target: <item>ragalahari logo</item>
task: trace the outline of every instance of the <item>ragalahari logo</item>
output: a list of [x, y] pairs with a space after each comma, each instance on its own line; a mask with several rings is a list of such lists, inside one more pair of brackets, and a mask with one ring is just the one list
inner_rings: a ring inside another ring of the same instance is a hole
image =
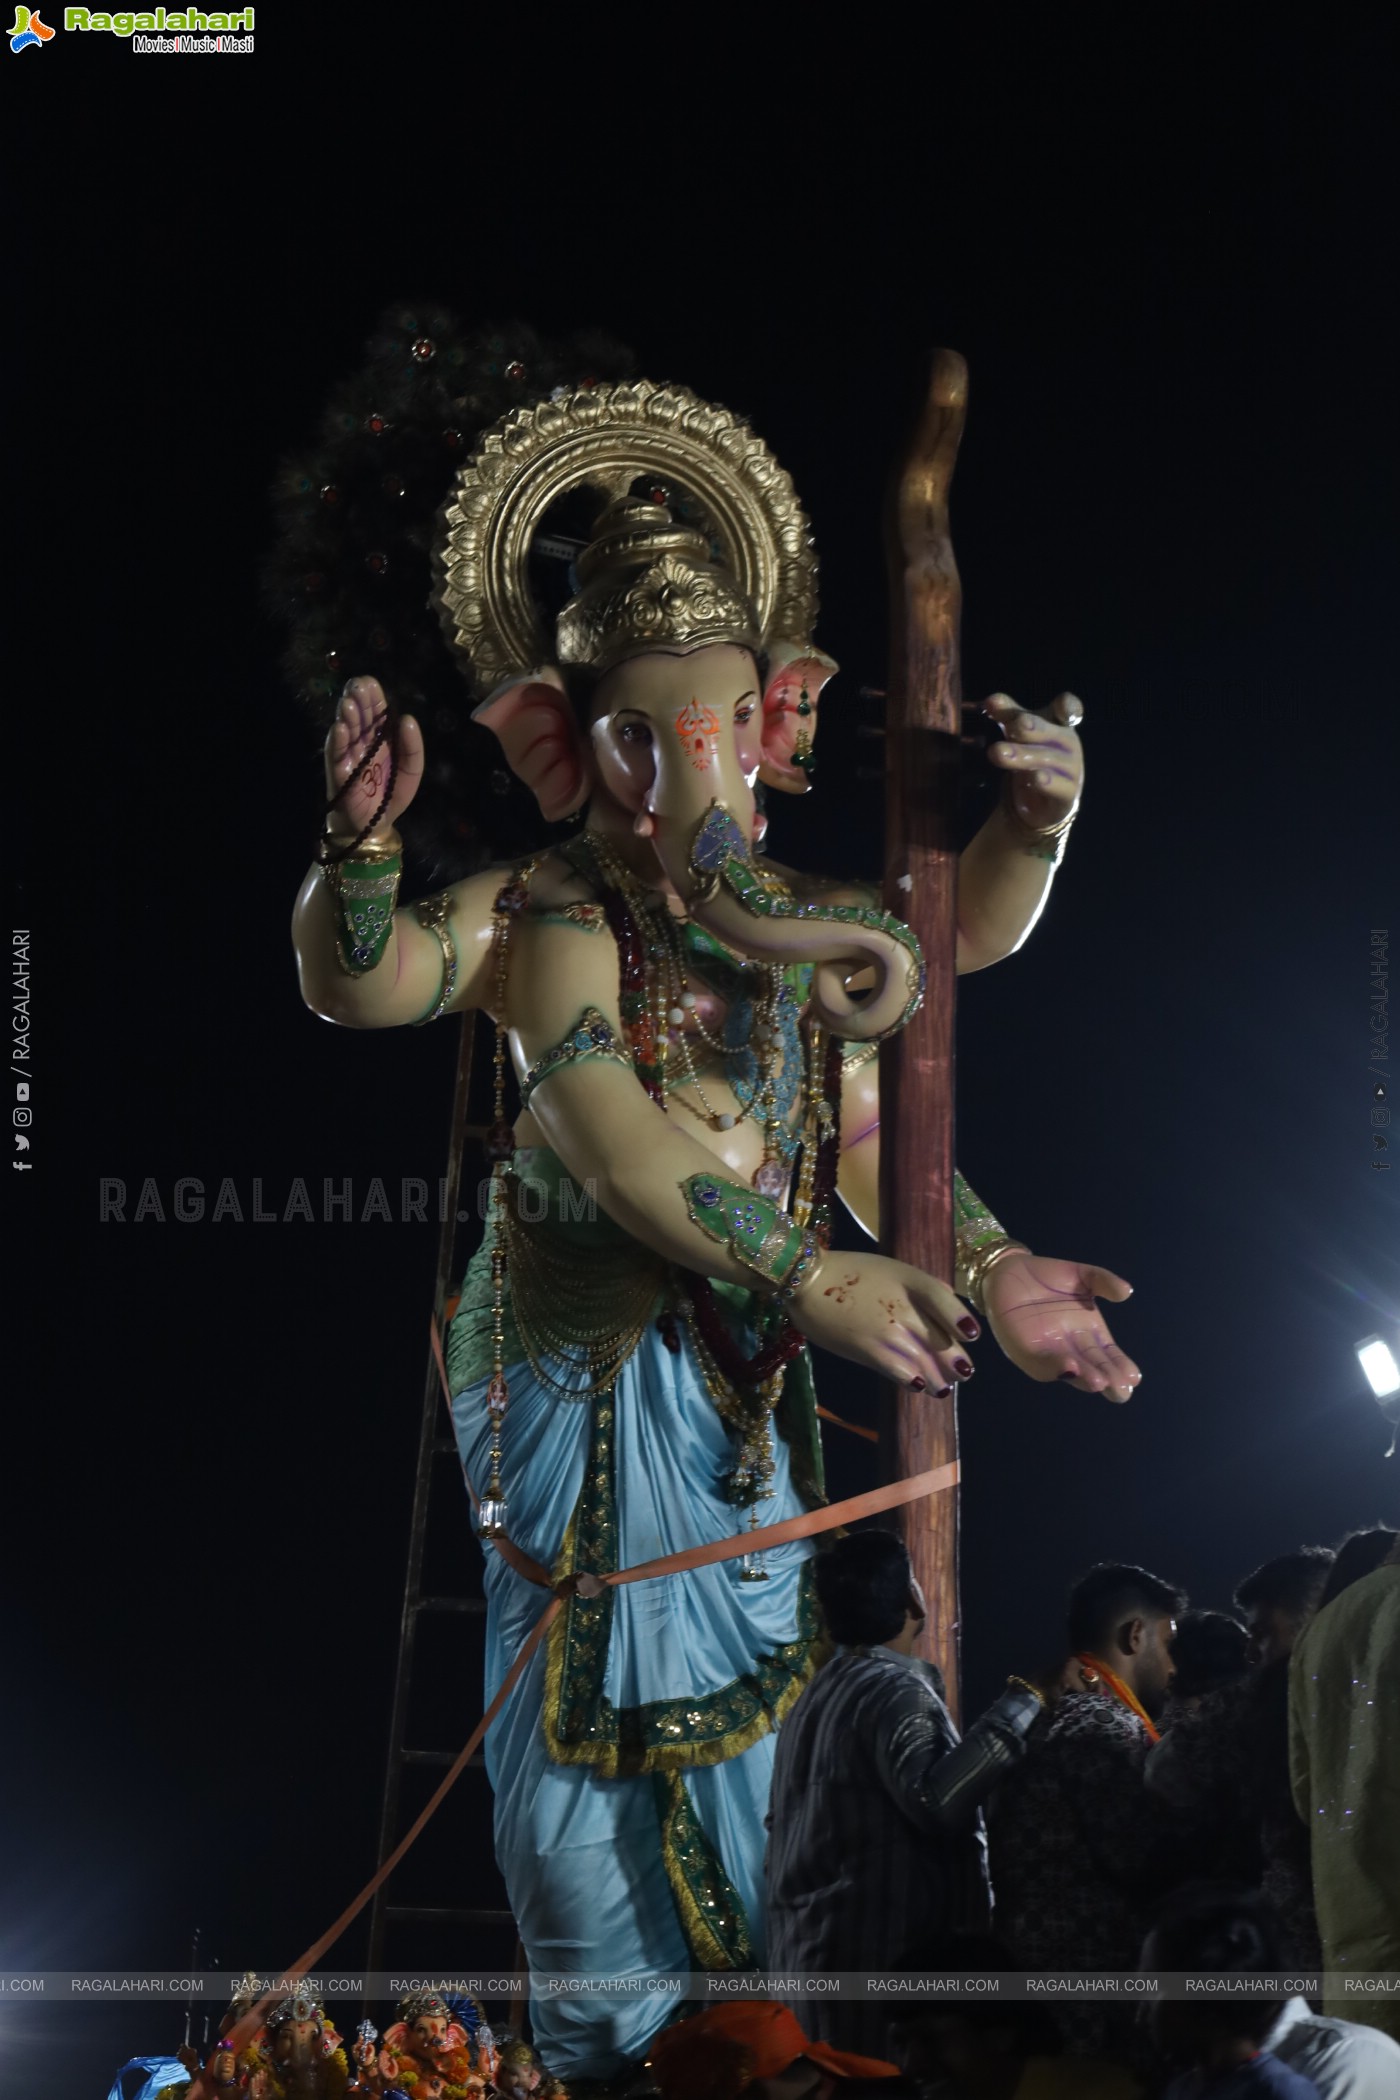
[[37, 48], [51, 39], [55, 33], [53, 29], [42, 23], [38, 12], [17, 5], [14, 24], [9, 39], [11, 52], [19, 52], [32, 46]]

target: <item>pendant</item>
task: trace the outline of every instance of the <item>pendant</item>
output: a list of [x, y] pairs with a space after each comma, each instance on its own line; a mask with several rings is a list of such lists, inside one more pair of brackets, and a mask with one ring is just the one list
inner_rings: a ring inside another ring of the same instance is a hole
[[786, 1187], [790, 1172], [780, 1161], [768, 1159], [761, 1164], [752, 1177], [752, 1185], [760, 1194], [780, 1200]]
[[505, 1530], [506, 1505], [503, 1498], [489, 1496], [481, 1500], [478, 1513], [478, 1533], [484, 1538], [492, 1538], [503, 1535]]
[[767, 1582], [770, 1578], [767, 1572], [762, 1566], [762, 1554], [749, 1552], [741, 1556], [739, 1580], [749, 1583]]

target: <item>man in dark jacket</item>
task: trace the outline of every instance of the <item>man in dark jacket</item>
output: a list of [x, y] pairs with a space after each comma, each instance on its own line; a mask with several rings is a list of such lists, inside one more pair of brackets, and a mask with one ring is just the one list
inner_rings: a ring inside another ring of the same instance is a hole
[[1288, 1758], [1288, 1678], [1290, 1654], [1329, 1577], [1335, 1555], [1325, 1548], [1303, 1547], [1265, 1563], [1239, 1583], [1234, 1600], [1246, 1619], [1252, 1672], [1240, 1684], [1208, 1694], [1192, 1711], [1176, 1715], [1145, 1764], [1147, 1789], [1171, 1810], [1182, 1839], [1177, 1871], [1262, 1886], [1278, 1913], [1288, 1965], [1302, 1971], [1321, 1970], [1322, 1960], [1313, 1910], [1308, 1852], [1310, 1838], [1292, 1803]]
[[[938, 1672], [913, 1654], [927, 1611], [901, 1541], [875, 1529], [846, 1537], [816, 1563], [817, 1588], [828, 1630], [840, 1649], [801, 1696], [779, 1732], [772, 1787], [766, 1869], [769, 1967], [776, 1973], [854, 1971], [872, 1974], [922, 1964], [922, 1951], [942, 1935], [986, 1927], [990, 1898], [980, 1804], [1001, 1775], [1021, 1756], [1025, 1734], [1044, 1703], [1039, 1689], [1017, 1679], [961, 1740], [950, 1716]], [[842, 2048], [884, 2055], [890, 2002], [817, 1999], [804, 2002], [801, 2017], [815, 2038]]]

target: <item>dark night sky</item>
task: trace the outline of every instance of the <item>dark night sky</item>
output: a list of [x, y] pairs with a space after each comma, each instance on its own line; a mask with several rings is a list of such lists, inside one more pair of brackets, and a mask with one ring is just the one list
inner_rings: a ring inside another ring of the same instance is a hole
[[[1395, 1469], [1351, 1345], [1400, 1321], [1397, 1201], [1369, 1146], [1367, 929], [1395, 924], [1393, 364], [1384, 47], [1356, 21], [1227, 45], [1203, 8], [1128, 37], [1092, 8], [1032, 48], [1012, 12], [970, 47], [868, 48], [819, 76], [705, 39], [704, 72], [608, 73], [595, 32], [536, 86], [533, 30], [500, 52], [289, 48], [270, 22], [242, 67], [148, 70], [95, 36], [11, 58], [20, 287], [4, 400], [22, 471], [11, 601], [15, 922], [33, 929], [33, 1173], [14, 1177], [10, 1412], [2, 1969], [174, 1965], [201, 1924], [207, 1955], [233, 1967], [289, 1961], [368, 1874], [373, 1851], [435, 1247], [430, 1226], [98, 1223], [99, 1180], [233, 1182], [279, 1209], [293, 1178], [437, 1176], [444, 1148], [454, 1031], [372, 1038], [331, 1031], [299, 1005], [285, 924], [317, 824], [317, 763], [256, 607], [270, 476], [389, 298], [436, 295], [468, 315], [607, 327], [636, 345], [642, 366], [745, 411], [794, 475], [823, 555], [824, 641], [846, 667], [825, 708], [818, 791], [774, 824], [779, 857], [839, 871], [879, 865], [879, 792], [850, 793], [857, 687], [884, 670], [881, 489], [930, 346], [951, 342], [970, 360], [973, 403], [954, 494], [969, 698], [1001, 687], [1035, 704], [1070, 685], [1087, 701], [1088, 798], [1048, 914], [1021, 957], [961, 985], [959, 1162], [1032, 1245], [1108, 1263], [1138, 1287], [1112, 1324], [1147, 1376], [1126, 1410], [1023, 1381], [984, 1343], [964, 1410], [964, 1647], [969, 1707], [1054, 1650], [1063, 1590], [1095, 1558], [1143, 1560], [1217, 1606], [1260, 1558], [1396, 1512]], [[179, 2039], [165, 2012], [48, 2014], [0, 2011], [0, 2066], [80, 2100], [132, 2049]], [[469, 1773], [455, 1820], [419, 1848], [440, 1900], [499, 1900], [483, 1833], [484, 1779]], [[478, 1714], [475, 1655], [442, 1664], [448, 1741]], [[868, 1415], [874, 1397], [845, 1366], [824, 1366], [829, 1403]], [[866, 1458], [829, 1444], [835, 1487], [866, 1485]], [[445, 1572], [475, 1581], [464, 1523]]]

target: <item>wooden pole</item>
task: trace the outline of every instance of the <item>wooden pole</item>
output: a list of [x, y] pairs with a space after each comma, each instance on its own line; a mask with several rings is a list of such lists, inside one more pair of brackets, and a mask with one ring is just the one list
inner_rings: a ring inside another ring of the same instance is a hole
[[[948, 527], [948, 494], [965, 416], [968, 371], [956, 351], [936, 351], [927, 400], [894, 487], [887, 525], [891, 604], [890, 668], [886, 715], [886, 907], [904, 918], [923, 944], [928, 985], [922, 1010], [881, 1051], [881, 1243], [886, 1252], [950, 1282], [955, 1271], [952, 1215], [958, 767], [961, 735], [960, 626], [961, 590]], [[958, 1508], [956, 1490], [910, 1506], [903, 1516], [905, 1541], [930, 1610], [923, 1651], [944, 1673], [954, 1714], [959, 1704]], [[886, 1478], [904, 1477], [957, 1457], [956, 1401], [889, 1388], [882, 1412], [882, 1467]]]

